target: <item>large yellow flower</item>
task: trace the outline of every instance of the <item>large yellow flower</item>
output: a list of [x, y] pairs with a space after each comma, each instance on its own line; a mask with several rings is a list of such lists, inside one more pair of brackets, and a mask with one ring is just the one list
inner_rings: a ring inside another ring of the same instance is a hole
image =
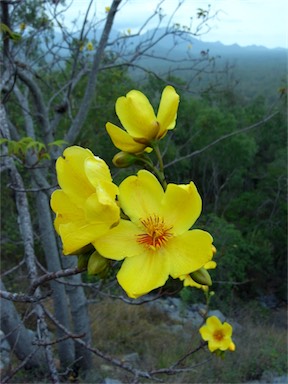
[[231, 335], [232, 337], [232, 327], [229, 323], [225, 322], [222, 324], [220, 320], [215, 316], [211, 316], [206, 320], [206, 324], [202, 326], [199, 331], [204, 341], [208, 341], [208, 347], [211, 352], [213, 352], [217, 350], [224, 351], [228, 349], [231, 351], [235, 351], [235, 345], [232, 340]]
[[140, 170], [137, 176], [130, 176], [123, 181], [119, 187], [119, 199], [120, 205], [124, 212], [131, 220], [120, 220], [119, 225], [113, 228], [105, 235], [95, 240], [93, 244], [100, 254], [105, 257], [116, 260], [121, 260], [125, 258], [117, 277], [119, 283], [131, 298], [136, 298], [149, 292], [154, 289], [164, 285], [169, 276], [175, 278], [199, 269], [213, 257], [212, 246], [212, 238], [210, 234], [201, 230], [189, 230], [200, 214], [202, 202], [194, 183], [183, 185], [169, 184], [165, 192], [154, 175], [145, 170]]
[[93, 242], [97, 237], [102, 235], [109, 230], [109, 228], [119, 222], [120, 210], [115, 200], [119, 188], [113, 183], [109, 169], [106, 163], [98, 157], [94, 156], [90, 150], [76, 146], [72, 146], [64, 150], [63, 157], [57, 158], [56, 167], [57, 175], [59, 184], [62, 189], [54, 191], [51, 197], [51, 206], [56, 215], [54, 225], [62, 240], [64, 254], [70, 254]]
[[167, 132], [175, 127], [176, 120], [179, 101], [179, 96], [172, 86], [166, 86], [163, 91], [158, 111], [157, 118], [148, 99], [142, 92], [135, 90], [130, 91], [125, 97], [123, 96], [117, 99], [116, 104], [116, 112], [126, 132], [117, 126], [109, 122], [106, 125], [107, 131], [116, 147], [124, 152], [135, 153], [140, 153], [146, 150], [152, 150], [149, 147], [154, 140], [158, 140], [164, 137]]

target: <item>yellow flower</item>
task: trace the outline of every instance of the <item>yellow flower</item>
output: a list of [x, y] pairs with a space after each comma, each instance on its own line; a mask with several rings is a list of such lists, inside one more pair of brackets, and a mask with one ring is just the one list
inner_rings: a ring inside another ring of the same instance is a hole
[[106, 163], [98, 157], [94, 156], [90, 150], [76, 146], [72, 146], [64, 150], [63, 157], [58, 158], [56, 166], [58, 181], [61, 189], [54, 191], [51, 197], [51, 204], [52, 210], [56, 213], [55, 228], [62, 240], [64, 254], [71, 254], [79, 250], [83, 247], [93, 242], [97, 237], [102, 235], [108, 231], [110, 227], [119, 222], [120, 210], [115, 200], [118, 190], [117, 186], [113, 184], [109, 169]]
[[154, 140], [158, 140], [164, 137], [168, 131], [175, 127], [179, 100], [179, 96], [172, 86], [166, 86], [163, 91], [157, 115], [157, 118], [149, 101], [142, 92], [135, 90], [130, 91], [125, 97], [123, 96], [117, 99], [116, 104], [116, 112], [126, 132], [117, 126], [109, 122], [106, 125], [107, 131], [116, 147], [124, 152], [135, 153], [140, 153], [145, 150], [150, 151], [149, 147]]
[[232, 327], [229, 323], [225, 322], [222, 324], [220, 320], [215, 316], [211, 316], [206, 320], [206, 324], [202, 326], [199, 331], [204, 341], [208, 341], [208, 347], [211, 353], [217, 350], [224, 351], [228, 349], [231, 351], [234, 351], [236, 347], [231, 338], [232, 334]]
[[90, 42], [88, 42], [86, 46], [86, 47], [88, 51], [92, 51], [94, 48], [92, 43]]
[[[179, 277], [180, 280], [184, 282], [183, 283], [184, 287], [191, 286], [191, 287], [195, 287], [200, 289], [207, 290], [207, 285], [201, 284], [200, 284], [193, 279], [190, 275], [191, 274], [187, 274]], [[211, 260], [202, 267], [207, 270], [211, 269], [215, 269], [217, 265], [216, 262]], [[211, 248], [215, 248], [214, 246]]]
[[200, 268], [212, 258], [212, 238], [210, 234], [201, 230], [189, 230], [200, 215], [202, 202], [194, 183], [184, 185], [168, 184], [165, 192], [154, 175], [145, 170], [140, 170], [136, 176], [129, 176], [119, 185], [119, 202], [123, 211], [131, 220], [120, 220], [120, 223], [106, 234], [93, 242], [94, 246], [102, 256], [115, 260], [125, 259], [117, 276], [118, 282], [131, 298], [136, 298], [149, 292], [154, 289], [164, 285], [169, 276], [176, 278], [183, 274], [187, 274]]

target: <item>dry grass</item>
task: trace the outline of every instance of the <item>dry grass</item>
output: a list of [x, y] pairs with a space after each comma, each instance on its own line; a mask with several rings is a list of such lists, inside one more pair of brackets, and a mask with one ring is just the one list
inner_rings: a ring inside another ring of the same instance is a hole
[[[139, 362], [134, 363], [145, 370], [167, 367], [184, 354], [198, 345], [200, 338], [196, 329], [192, 329], [189, 324], [175, 329], [175, 324], [164, 314], [147, 305], [137, 306], [132, 306], [116, 300], [106, 300], [90, 307], [91, 313], [94, 345], [103, 350], [121, 359], [134, 352], [139, 353]], [[210, 358], [207, 363], [192, 370], [176, 376], [158, 376], [166, 383], [243, 383], [247, 381], [258, 379], [266, 373], [280, 375], [286, 373], [287, 365], [286, 328], [271, 323], [269, 314], [260, 312], [258, 316], [254, 308], [248, 308], [238, 312], [240, 326], [235, 329], [234, 338], [238, 349], [233, 353], [227, 353], [224, 360], [210, 354], [207, 350], [201, 351], [191, 356], [186, 362], [188, 366], [192, 367]], [[128, 383], [131, 379], [130, 375], [109, 365], [105, 362], [95, 359], [95, 369], [101, 377], [117, 378]], [[99, 378], [93, 381], [93, 373], [88, 380], [95, 383], [101, 382]], [[282, 310], [284, 317], [287, 310]], [[148, 382], [142, 379], [143, 383]]]

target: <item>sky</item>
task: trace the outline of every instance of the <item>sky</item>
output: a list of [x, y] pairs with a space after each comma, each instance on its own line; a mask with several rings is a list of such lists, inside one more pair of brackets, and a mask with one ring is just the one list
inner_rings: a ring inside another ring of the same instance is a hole
[[[257, 45], [261, 45], [270, 48], [283, 47], [288, 49], [288, 1], [283, 0], [180, 0], [184, 2], [173, 17], [173, 22], [183, 25], [189, 25], [191, 17], [195, 17], [198, 8], [206, 9], [210, 3], [211, 14], [218, 13], [209, 23], [210, 30], [200, 36], [201, 40], [209, 42], [219, 41], [227, 45], [238, 43], [240, 46]], [[130, 29], [132, 33], [138, 30], [154, 11], [159, 2], [152, 0], [122, 0], [119, 12], [116, 16], [113, 28], [124, 32]], [[67, 0], [67, 4], [72, 4], [64, 13], [67, 23], [74, 19], [81, 20], [88, 5], [91, 0]], [[164, 17], [162, 26], [165, 26], [179, 2], [179, 0], [162, 0], [161, 6]], [[91, 9], [91, 15], [95, 12], [97, 17], [101, 18], [105, 17], [105, 7], [110, 5], [113, 0], [94, 0]], [[145, 30], [155, 28], [158, 22], [158, 17], [151, 19]]]

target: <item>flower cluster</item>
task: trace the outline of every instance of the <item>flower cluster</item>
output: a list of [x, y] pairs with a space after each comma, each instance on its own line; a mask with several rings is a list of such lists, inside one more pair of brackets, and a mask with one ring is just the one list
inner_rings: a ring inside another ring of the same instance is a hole
[[[203, 289], [207, 298], [213, 294], [208, 290], [212, 282], [208, 270], [215, 268], [217, 263], [211, 259], [216, 252], [212, 236], [204, 230], [192, 228], [201, 213], [202, 201], [194, 183], [182, 184], [166, 183], [163, 163], [159, 143], [176, 124], [179, 96], [172, 86], [166, 86], [163, 91], [156, 117], [152, 106], [144, 94], [134, 89], [116, 101], [116, 112], [124, 129], [109, 122], [105, 126], [114, 145], [121, 151], [114, 156], [113, 162], [118, 167], [127, 167], [133, 164], [142, 166], [137, 173], [125, 178], [119, 186], [114, 184], [107, 164], [88, 149], [77, 146], [67, 147], [55, 164], [60, 188], [52, 193], [51, 206], [56, 215], [54, 226], [62, 241], [64, 255], [78, 254], [78, 266], [86, 268], [89, 274], [105, 275], [108, 269], [120, 264], [111, 261], [121, 262], [117, 275], [117, 280], [130, 298], [137, 298], [165, 285], [169, 277], [183, 281], [185, 287], [190, 286]], [[208, 347], [211, 352], [236, 350], [231, 338], [233, 328], [227, 323], [222, 324], [218, 318], [211, 316], [199, 330], [203, 339], [208, 342]], [[150, 160], [151, 152], [156, 156], [157, 166]]]
[[[123, 261], [117, 276], [118, 282], [131, 298], [136, 298], [164, 285], [170, 276], [174, 279], [183, 279], [186, 286], [191, 284], [193, 274], [204, 276], [203, 284], [210, 285], [210, 276], [200, 273], [211, 264], [214, 250], [212, 235], [200, 229], [190, 229], [201, 214], [202, 203], [201, 198], [193, 182], [178, 185], [171, 183], [167, 185], [155, 168], [155, 174], [145, 169], [139, 170], [137, 174], [127, 177], [118, 187], [113, 183], [108, 166], [102, 159], [93, 155], [91, 151], [74, 145], [66, 149], [56, 164], [58, 180], [61, 189], [54, 192], [51, 198], [51, 207], [56, 214], [55, 227], [62, 240], [64, 255], [82, 253], [93, 245], [95, 252], [90, 255], [91, 260], [88, 264], [88, 273], [98, 272], [96, 265], [104, 265], [103, 259]], [[150, 152], [166, 134], [170, 130], [175, 127], [179, 100], [179, 96], [172, 86], [167, 86], [163, 91], [157, 115], [145, 95], [133, 89], [124, 97], [120, 97], [116, 103], [116, 112], [126, 131], [111, 123], [107, 123], [106, 128], [114, 144], [121, 152], [116, 158], [141, 159], [144, 152]]]

